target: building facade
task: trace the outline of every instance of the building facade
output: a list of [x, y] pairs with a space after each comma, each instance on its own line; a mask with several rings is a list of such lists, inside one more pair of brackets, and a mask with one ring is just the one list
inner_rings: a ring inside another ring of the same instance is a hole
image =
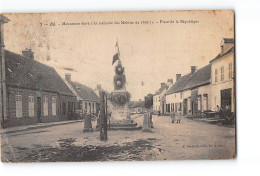
[[177, 113], [179, 111], [184, 115], [192, 115], [207, 111], [211, 108], [210, 107], [209, 97], [211, 97], [211, 88], [210, 84], [211, 70], [211, 66], [210, 64], [198, 70], [197, 71], [197, 67], [193, 66], [191, 66], [191, 72], [188, 74], [183, 76], [183, 77], [178, 78], [175, 84], [173, 84], [172, 88], [167, 91], [166, 96], [167, 112], [175, 111], [173, 112]]
[[24, 125], [35, 124], [41, 122], [50, 122], [75, 119], [75, 106], [76, 98], [63, 81], [62, 79], [54, 69], [38, 62], [34, 60], [34, 55], [32, 51], [28, 49], [23, 51], [23, 56], [6, 50], [5, 53], [6, 61], [5, 65], [7, 94], [6, 93], [7, 105], [7, 117], [3, 119], [4, 127], [10, 127]]
[[167, 83], [161, 83], [161, 87], [156, 92], [153, 96], [153, 112], [159, 114], [165, 114], [166, 106], [165, 99], [165, 95], [168, 89], [172, 87], [173, 83], [173, 80], [168, 78]]
[[65, 82], [72, 92], [73, 92], [77, 99], [76, 111], [80, 118], [84, 117], [83, 116], [83, 114], [92, 114], [97, 115], [99, 111], [100, 107], [100, 99], [92, 89], [84, 85], [77, 82], [72, 81], [71, 78], [71, 74], [68, 74], [68, 72], [65, 76]]
[[225, 38], [221, 41], [220, 50], [221, 50], [217, 57], [210, 61], [210, 64], [198, 70], [197, 70], [196, 66], [191, 66], [191, 71], [190, 73], [179, 78], [173, 85], [166, 93], [166, 112], [168, 112], [181, 110], [183, 115], [193, 115], [198, 114], [202, 112], [213, 111], [226, 110], [230, 109], [233, 113], [235, 110], [235, 94], [234, 71], [234, 39]]
[[211, 85], [211, 89], [213, 96], [212, 98], [211, 96], [212, 107], [212, 111], [216, 111], [218, 107], [224, 110], [228, 107], [230, 108], [233, 113], [235, 110], [235, 91], [234, 86], [235, 88], [234, 78], [235, 80], [234, 73], [234, 49], [235, 51], [234, 44], [234, 39], [230, 39], [224, 38], [221, 42], [220, 49], [220, 53], [217, 57], [210, 61], [212, 69], [211, 77], [212, 77]]

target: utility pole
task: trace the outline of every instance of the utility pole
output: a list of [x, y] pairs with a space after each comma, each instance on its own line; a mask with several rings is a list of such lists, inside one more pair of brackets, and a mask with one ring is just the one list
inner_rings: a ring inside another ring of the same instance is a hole
[[1, 63], [0, 78], [0, 89], [1, 93], [0, 98], [0, 104], [1, 122], [1, 127], [4, 128], [4, 121], [7, 117], [7, 103], [6, 88], [6, 84], [5, 67], [5, 55], [4, 46], [5, 48], [4, 41], [4, 23], [8, 23], [10, 20], [4, 16], [2, 15], [0, 15], [0, 44], [1, 50], [0, 48], [1, 56]]
[[100, 140], [102, 141], [106, 141], [107, 139], [107, 97], [105, 93], [103, 92], [105, 91], [101, 91], [100, 94], [101, 101], [100, 108], [100, 128], [99, 126], [100, 132]]

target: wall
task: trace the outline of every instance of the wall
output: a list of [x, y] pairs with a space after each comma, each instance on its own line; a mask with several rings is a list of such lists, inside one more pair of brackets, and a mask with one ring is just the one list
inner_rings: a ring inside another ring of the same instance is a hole
[[[235, 106], [234, 86], [234, 82], [233, 79], [230, 79], [228, 73], [229, 65], [227, 64], [232, 63], [232, 77], [234, 77], [234, 53], [230, 53], [230, 54], [223, 57], [217, 60], [212, 62], [211, 71], [212, 69], [211, 78], [212, 78], [211, 85], [211, 96], [212, 94], [211, 100], [212, 104], [211, 109], [212, 111], [216, 111], [216, 108], [217, 104], [220, 108], [221, 106], [221, 90], [228, 89], [232, 89], [232, 94], [231, 101], [232, 105], [231, 109], [233, 113], [234, 112]], [[220, 71], [221, 66], [224, 66], [224, 80], [222, 81], [220, 80], [221, 76], [221, 69]], [[215, 82], [215, 69], [218, 69], [218, 82]]]
[[157, 95], [153, 96], [153, 111], [156, 112], [157, 110], [157, 113], [160, 109], [160, 95]]
[[[64, 102], [66, 103], [66, 107], [68, 107], [68, 102], [75, 102], [77, 98], [70, 96], [60, 95], [56, 93], [50, 92], [40, 92], [35, 90], [23, 89], [16, 88], [12, 87], [8, 87], [7, 96], [7, 101], [8, 105], [7, 108], [8, 117], [5, 121], [5, 127], [9, 127], [25, 125], [29, 125], [38, 123], [37, 114], [37, 97], [41, 97], [41, 119], [40, 117], [41, 122], [51, 122], [64, 120], [68, 120], [68, 113], [67, 110], [65, 115], [62, 115], [61, 112], [60, 102]], [[16, 115], [16, 96], [18, 91], [21, 96], [22, 96], [22, 117], [17, 118]], [[29, 107], [28, 96], [33, 96], [34, 98], [34, 113], [33, 117], [29, 117]], [[45, 94], [48, 98], [48, 115], [44, 117], [44, 107], [43, 102], [44, 98], [43, 97]], [[56, 99], [56, 115], [52, 115], [52, 98], [55, 97]]]

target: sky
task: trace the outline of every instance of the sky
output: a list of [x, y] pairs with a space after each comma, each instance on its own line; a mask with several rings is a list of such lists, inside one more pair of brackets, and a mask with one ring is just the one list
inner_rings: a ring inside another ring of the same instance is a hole
[[[25, 48], [29, 48], [33, 50], [35, 54], [35, 60], [47, 65], [54, 67], [57, 72], [64, 78], [65, 73], [71, 73], [72, 77], [72, 81], [76, 81], [94, 89], [99, 83], [106, 91], [113, 91], [114, 64], [112, 67], [113, 55], [118, 51], [115, 47], [117, 39], [120, 51], [120, 58], [125, 69], [126, 81], [126, 89], [131, 93], [131, 100], [143, 99], [149, 93], [153, 93], [160, 88], [160, 83], [165, 82], [172, 78], [175, 82], [176, 74], [180, 74], [184, 75], [190, 72], [190, 66], [196, 66], [200, 68], [208, 64], [220, 51], [220, 43], [223, 38], [234, 38], [234, 20], [232, 11], [163, 11], [159, 12], [127, 12], [81, 13], [11, 14], [5, 14], [11, 21], [4, 26], [5, 34], [4, 36], [6, 49], [21, 54]], [[188, 20], [198, 21], [198, 23], [180, 23], [180, 20], [190, 21]], [[68, 23], [78, 23], [82, 25], [62, 25], [63, 22]], [[121, 24], [122, 22], [126, 23], [131, 21], [133, 24]], [[148, 21], [148, 24], [141, 24], [142, 21]], [[92, 23], [96, 22], [96, 25], [86, 25]], [[168, 21], [174, 21], [174, 23], [165, 23]], [[135, 24], [136, 21], [140, 24]], [[108, 23], [114, 24], [103, 24]]]

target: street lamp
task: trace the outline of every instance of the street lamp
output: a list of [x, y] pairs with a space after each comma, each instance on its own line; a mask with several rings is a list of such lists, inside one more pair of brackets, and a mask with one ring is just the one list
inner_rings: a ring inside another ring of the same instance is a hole
[[1, 126], [4, 127], [4, 120], [6, 119], [7, 115], [7, 109], [6, 86], [5, 68], [5, 53], [4, 46], [5, 48], [4, 41], [4, 24], [9, 22], [10, 20], [6, 17], [2, 15], [0, 15], [0, 44], [1, 50], [0, 48], [1, 56], [1, 60], [0, 83], [0, 88], [1, 92], [0, 97], [1, 99], [0, 104], [1, 102], [0, 109], [0, 113], [2, 117], [1, 120]]

